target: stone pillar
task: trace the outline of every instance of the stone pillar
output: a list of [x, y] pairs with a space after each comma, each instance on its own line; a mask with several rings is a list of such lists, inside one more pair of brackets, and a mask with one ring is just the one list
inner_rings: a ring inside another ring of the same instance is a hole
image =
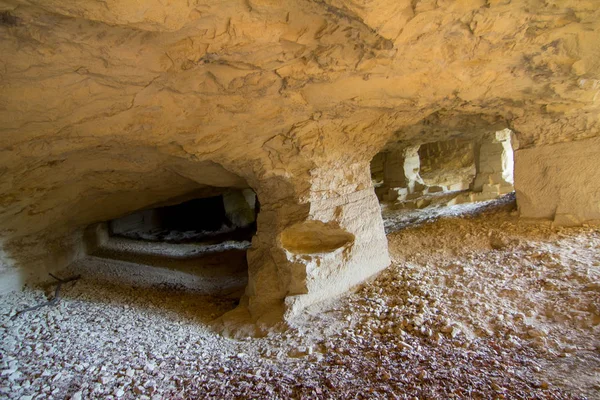
[[384, 200], [394, 200], [400, 196], [405, 196], [419, 191], [423, 189], [423, 182], [419, 175], [420, 167], [420, 161], [418, 151], [420, 146], [410, 146], [400, 150], [387, 153], [384, 168], [384, 186], [388, 192], [384, 196]]
[[511, 145], [511, 131], [507, 129], [485, 135], [475, 147], [475, 155], [476, 175], [472, 185], [473, 192], [482, 192], [492, 198], [513, 191], [513, 153]]
[[316, 233], [306, 251], [295, 251], [283, 243], [286, 248], [286, 255], [291, 262], [301, 265], [306, 275], [306, 294], [286, 297], [286, 314], [293, 315], [311, 304], [343, 293], [389, 265], [387, 239], [385, 235], [380, 205], [372, 187], [368, 162], [337, 165], [325, 165], [311, 171], [311, 191], [308, 200], [310, 204], [308, 221], [290, 229]]
[[520, 216], [525, 218], [553, 220], [554, 224], [560, 226], [576, 226], [584, 223], [600, 225], [600, 137], [582, 140], [517, 150], [515, 154], [515, 185]]
[[248, 267], [248, 284], [240, 308], [247, 309], [248, 317], [260, 328], [261, 322], [269, 325], [282, 320], [285, 310], [285, 301], [286, 296], [306, 293], [306, 288], [302, 283], [305, 277], [302, 265], [295, 265], [288, 260], [287, 254], [281, 243], [281, 234], [287, 228], [307, 220], [309, 216], [309, 204], [302, 203], [300, 195], [305, 189], [307, 182], [295, 181], [283, 176], [276, 176], [262, 181], [256, 189], [258, 199], [261, 205], [257, 218], [257, 232], [252, 241], [252, 246], [247, 253]]
[[374, 183], [379, 182], [383, 182], [384, 176], [384, 167], [387, 153], [382, 152], [375, 155], [370, 164], [371, 176]]
[[390, 264], [380, 207], [372, 186], [368, 162], [349, 164], [323, 165], [312, 169], [306, 176], [287, 175], [266, 179], [256, 188], [261, 207], [257, 220], [257, 234], [248, 253], [249, 281], [241, 306], [235, 313], [246, 312], [259, 329], [263, 322], [267, 324], [291, 317], [313, 303], [339, 295]]

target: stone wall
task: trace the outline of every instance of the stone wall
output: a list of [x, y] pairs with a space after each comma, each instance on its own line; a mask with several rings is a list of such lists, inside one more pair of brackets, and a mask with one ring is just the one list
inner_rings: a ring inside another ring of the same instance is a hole
[[476, 176], [473, 182], [472, 187], [473, 191], [480, 192], [496, 192], [501, 194], [512, 191], [514, 180], [514, 157], [511, 142], [512, 131], [508, 129], [484, 134], [481, 139], [477, 142], [475, 149], [475, 154]]
[[419, 150], [419, 154], [421, 161], [421, 176], [425, 184], [429, 186], [443, 186], [457, 190], [468, 189], [470, 184], [475, 176], [474, 145], [472, 141], [454, 139], [452, 140], [422, 144]]
[[[0, 137], [0, 251], [1, 263], [0, 282], [15, 282], [42, 276], [85, 254], [81, 232], [88, 226], [186, 196], [206, 187], [254, 189], [261, 203], [257, 232], [249, 256], [250, 283], [241, 309], [255, 319], [270, 313], [298, 312], [302, 305], [340, 292], [386, 265], [385, 237], [369, 178], [369, 161], [392, 141], [403, 148], [454, 138], [473, 140], [473, 133], [494, 132], [499, 124], [515, 128], [523, 147], [534, 147], [600, 136], [599, 88], [600, 12], [595, 1], [389, 1], [357, 2], [334, 0], [314, 1], [162, 2], [158, 1], [12, 0], [0, 3]], [[288, 252], [290, 233], [311, 231], [335, 238], [349, 238], [339, 249], [318, 255]]]
[[5, 244], [0, 255], [0, 294], [20, 289], [25, 283], [32, 283], [49, 280], [49, 274], [59, 272], [73, 262], [85, 256], [88, 250], [88, 245], [84, 237], [84, 231], [79, 229], [67, 235], [50, 239], [42, 235], [25, 237]]
[[[276, 196], [267, 197], [259, 186], [257, 192], [261, 207], [257, 222], [258, 230], [252, 242], [252, 248], [248, 251], [249, 281], [242, 303], [258, 325], [280, 319], [284, 315], [291, 318], [310, 304], [342, 293], [388, 265], [387, 241], [384, 232], [380, 208], [372, 186], [368, 162], [348, 163], [338, 161], [313, 168], [310, 174], [303, 179], [286, 180], [283, 176], [264, 182], [262, 188], [277, 188]], [[235, 312], [238, 317], [244, 313], [242, 309]], [[236, 329], [235, 318], [233, 327], [225, 329]]]
[[144, 210], [110, 221], [109, 225], [111, 233], [117, 235], [133, 231], [147, 231], [160, 226], [160, 220], [154, 208], [149, 210]]
[[230, 222], [236, 227], [246, 227], [255, 222], [256, 204], [256, 194], [250, 189], [245, 189], [243, 190], [232, 190], [226, 191], [223, 195], [223, 202], [226, 215]]
[[375, 182], [382, 182], [384, 179], [384, 167], [386, 159], [386, 152], [380, 152], [374, 156], [370, 163], [370, 167], [372, 179]]
[[556, 225], [567, 226], [575, 226], [585, 223], [600, 224], [600, 137], [577, 141], [517, 150], [515, 154], [515, 184], [518, 206], [521, 217], [535, 219], [552, 219]]

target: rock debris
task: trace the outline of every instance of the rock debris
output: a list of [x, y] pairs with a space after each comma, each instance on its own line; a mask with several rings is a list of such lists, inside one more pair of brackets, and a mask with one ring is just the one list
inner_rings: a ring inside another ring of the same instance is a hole
[[[283, 399], [357, 398], [370, 399], [450, 399], [454, 398], [505, 399], [598, 399], [600, 289], [598, 285], [600, 230], [589, 227], [565, 229], [524, 223], [511, 215], [513, 203], [499, 201], [463, 216], [442, 218], [398, 231], [388, 236], [393, 265], [349, 295], [310, 308], [306, 315], [259, 338], [230, 339], [215, 333], [210, 322], [235, 306], [233, 299], [202, 295], [189, 290], [140, 288], [84, 279], [65, 285], [60, 304], [28, 313], [13, 321], [10, 317], [24, 305], [44, 300], [44, 288], [36, 287], [3, 296], [0, 311], [0, 397], [14, 399], [137, 399], [194, 398], [235, 399], [248, 398]], [[494, 237], [502, 237], [503, 247], [496, 246]]]

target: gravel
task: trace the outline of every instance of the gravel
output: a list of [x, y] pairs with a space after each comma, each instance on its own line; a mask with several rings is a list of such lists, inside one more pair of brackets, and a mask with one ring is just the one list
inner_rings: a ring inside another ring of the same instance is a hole
[[309, 308], [303, 316], [261, 338], [229, 339], [215, 333], [211, 321], [235, 307], [236, 299], [199, 292], [185, 287], [146, 287], [86, 277], [63, 286], [60, 304], [23, 314], [13, 321], [9, 317], [25, 307], [44, 301], [53, 287], [32, 287], [0, 297], [0, 397], [15, 399], [140, 399], [189, 398], [239, 399], [248, 398], [283, 399], [367, 398], [371, 399], [532, 398], [571, 399], [598, 398], [600, 362], [598, 354], [600, 231], [590, 227], [563, 229], [525, 224], [511, 215], [514, 206], [510, 201], [488, 204], [461, 217], [443, 218], [399, 231], [389, 236], [393, 264], [374, 279], [343, 297]]

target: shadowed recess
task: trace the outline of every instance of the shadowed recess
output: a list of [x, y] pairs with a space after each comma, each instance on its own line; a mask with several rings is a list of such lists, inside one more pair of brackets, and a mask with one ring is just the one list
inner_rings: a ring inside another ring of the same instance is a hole
[[329, 253], [353, 243], [355, 238], [354, 235], [340, 228], [318, 221], [308, 221], [294, 225], [282, 232], [280, 239], [283, 246], [287, 251], [296, 254], [306, 254]]

